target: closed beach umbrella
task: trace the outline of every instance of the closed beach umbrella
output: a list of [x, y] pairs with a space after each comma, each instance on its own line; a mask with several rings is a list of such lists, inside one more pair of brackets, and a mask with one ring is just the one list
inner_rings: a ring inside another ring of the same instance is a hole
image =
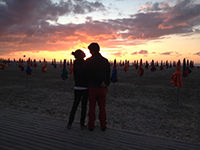
[[34, 60], [33, 65], [36, 69], [37, 65], [36, 59], [34, 59]]
[[112, 82], [114, 83], [118, 81], [117, 76], [117, 69], [116, 58], [114, 61], [112, 74], [111, 79]]
[[21, 59], [19, 59], [19, 63], [18, 66], [20, 71], [24, 71], [23, 63]]
[[145, 67], [147, 70], [149, 68], [149, 64], [147, 60], [146, 62]]
[[43, 62], [42, 72], [46, 72], [47, 70], [47, 64], [45, 58]]
[[180, 59], [177, 64], [177, 69], [175, 73], [171, 76], [171, 81], [170, 82], [172, 86], [175, 86], [181, 88], [183, 87], [183, 84], [181, 76], [181, 68]]
[[73, 72], [73, 66], [72, 59], [70, 59], [70, 64], [69, 73], [72, 74]]
[[183, 62], [183, 77], [188, 77], [188, 70], [186, 66], [186, 62], [184, 57]]
[[152, 72], [156, 71], [156, 66], [155, 68], [154, 60], [152, 60], [151, 65], [151, 70]]
[[172, 68], [172, 62], [170, 60], [170, 64], [169, 67]]
[[127, 72], [129, 68], [129, 65], [128, 61], [125, 61], [124, 71]]
[[138, 59], [135, 66], [136, 70], [138, 69]]
[[144, 70], [142, 64], [142, 59], [140, 59], [140, 65], [138, 71], [138, 73], [141, 77], [144, 73]]
[[4, 70], [6, 67], [6, 66], [0, 59], [0, 70]]
[[194, 68], [194, 61], [190, 61], [190, 68]]
[[189, 60], [187, 60], [187, 68], [189, 75], [192, 71], [190, 67]]
[[167, 59], [166, 64], [166, 68], [168, 69], [169, 68], [169, 64]]
[[60, 60], [60, 68], [62, 68], [63, 67], [62, 60]]
[[53, 64], [54, 68], [58, 67], [57, 66], [56, 59], [54, 59]]
[[176, 67], [176, 63], [177, 62], [173, 61], [173, 67]]
[[177, 103], [179, 106], [179, 102], [180, 88], [184, 87], [183, 86], [183, 84], [181, 76], [181, 66], [180, 59], [177, 64], [177, 69], [175, 73], [171, 76], [170, 84], [173, 86], [177, 87]]
[[29, 59], [27, 62], [26, 75], [29, 76], [31, 75], [32, 71], [31, 67], [31, 63]]
[[164, 69], [163, 65], [163, 61], [161, 61], [160, 70], [163, 70]]
[[68, 72], [66, 68], [66, 59], [65, 59], [63, 64], [63, 68], [61, 76], [62, 79], [65, 80], [68, 78]]

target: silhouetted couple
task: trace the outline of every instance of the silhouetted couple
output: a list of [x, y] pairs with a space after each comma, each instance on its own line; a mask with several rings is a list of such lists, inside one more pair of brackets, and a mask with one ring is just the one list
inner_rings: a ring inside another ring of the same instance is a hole
[[74, 79], [75, 83], [74, 92], [74, 102], [71, 110], [67, 128], [70, 129], [72, 125], [78, 105], [81, 101], [81, 109], [80, 128], [83, 129], [87, 127], [85, 124], [85, 120], [87, 111], [87, 107], [88, 95], [89, 97], [89, 109], [88, 130], [93, 131], [95, 127], [96, 111], [96, 103], [98, 104], [99, 108], [99, 119], [102, 132], [103, 131], [105, 131], [107, 122], [106, 121], [106, 101], [107, 87], [109, 86], [110, 82], [110, 65], [107, 59], [105, 58], [99, 53], [100, 49], [99, 45], [96, 43], [91, 43], [88, 47], [92, 56], [85, 61], [85, 59], [84, 61], [85, 55], [83, 51], [79, 49], [72, 53], [75, 57], [73, 73], [74, 71]]

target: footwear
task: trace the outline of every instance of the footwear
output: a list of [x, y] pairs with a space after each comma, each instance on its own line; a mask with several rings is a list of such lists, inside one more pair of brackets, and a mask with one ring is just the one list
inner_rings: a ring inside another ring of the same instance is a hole
[[71, 129], [72, 128], [72, 124], [68, 124], [67, 127], [67, 129]]
[[93, 131], [95, 129], [91, 127], [88, 127], [88, 128], [89, 131]]
[[102, 132], [103, 131], [106, 131], [107, 127], [101, 127]]
[[80, 129], [83, 130], [87, 128], [87, 126], [85, 125], [80, 125]]

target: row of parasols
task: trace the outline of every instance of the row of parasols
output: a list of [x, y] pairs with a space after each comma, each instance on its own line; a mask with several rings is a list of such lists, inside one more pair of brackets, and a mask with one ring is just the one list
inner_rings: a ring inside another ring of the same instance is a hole
[[[125, 60], [126, 61], [121, 61], [117, 63], [115, 58], [113, 63], [110, 64], [114, 67], [113, 68], [111, 77], [111, 81], [115, 83], [116, 82], [118, 81], [117, 72], [117, 70], [118, 66], [122, 66], [126, 73], [131, 65], [134, 66], [137, 71], [138, 75], [142, 77], [144, 73], [144, 68], [149, 70], [150, 68], [151, 72], [155, 72], [157, 70], [162, 70], [170, 68], [175, 67], [177, 68], [175, 73], [172, 76], [170, 81], [171, 85], [181, 88], [183, 87], [181, 76], [186, 77], [188, 77], [188, 74], [192, 72], [191, 68], [194, 68], [194, 63], [193, 61], [185, 60], [185, 58], [183, 59], [182, 72], [181, 74], [181, 64], [180, 59], [178, 62], [172, 61], [174, 62], [169, 61], [171, 62], [166, 61], [166, 62], [161, 61], [159, 65], [158, 61], [156, 62], [155, 63], [153, 59], [149, 64], [147, 60], [144, 64], [141, 59], [139, 64], [138, 60], [134, 62], [130, 65], [129, 61]], [[24, 68], [24, 63], [25, 61], [22, 59], [17, 60], [19, 61], [14, 60], [14, 62], [17, 62], [19, 70], [24, 71], [25, 70], [26, 74], [26, 76], [30, 76], [32, 73], [32, 69], [30, 68], [35, 67], [35, 69], [38, 65], [38, 62], [34, 59], [33, 61], [29, 58], [26, 62], [27, 63], [26, 68], [26, 70]], [[73, 61], [71, 60], [67, 62], [66, 59], [64, 61], [60, 60], [60, 68], [62, 68], [61, 78], [65, 81], [68, 77], [68, 73], [71, 74], [73, 73]], [[12, 62], [8, 59], [7, 61], [0, 61], [0, 70], [4, 70], [8, 67], [8, 63]], [[43, 62], [39, 61], [39, 63], [42, 64], [41, 72], [47, 72], [47, 62], [44, 58]], [[51, 65], [56, 69], [57, 65], [56, 59], [52, 59]], [[68, 70], [66, 66], [70, 66]]]

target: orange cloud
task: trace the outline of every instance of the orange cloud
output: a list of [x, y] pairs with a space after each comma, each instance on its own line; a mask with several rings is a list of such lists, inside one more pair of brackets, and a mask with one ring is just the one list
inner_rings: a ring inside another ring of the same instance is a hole
[[175, 27], [171, 25], [167, 26], [163, 25], [164, 24], [159, 24], [158, 27], [160, 29], [171, 29]]

